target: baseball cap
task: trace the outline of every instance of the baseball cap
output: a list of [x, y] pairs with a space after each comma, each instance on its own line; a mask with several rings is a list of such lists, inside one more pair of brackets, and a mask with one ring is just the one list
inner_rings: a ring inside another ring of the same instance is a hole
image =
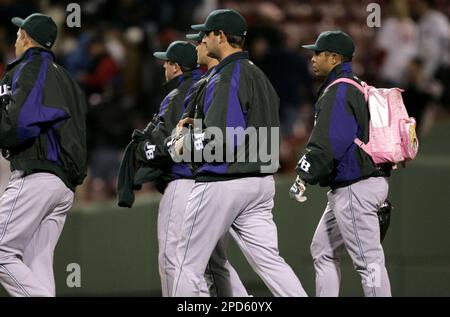
[[50, 49], [53, 45], [56, 39], [57, 35], [57, 27], [55, 23], [52, 18], [46, 15], [38, 13], [34, 13], [24, 19], [18, 17], [14, 17], [11, 21], [13, 24], [25, 30], [30, 37], [35, 41], [44, 47]]
[[157, 58], [163, 60], [167, 60], [175, 62], [185, 67], [194, 68], [197, 66], [197, 56], [196, 49], [194, 45], [185, 41], [173, 41], [169, 46], [165, 52], [154, 52], [153, 55]]
[[240, 36], [242, 37], [246, 36], [247, 30], [247, 24], [245, 20], [241, 14], [234, 10], [230, 9], [219, 9], [211, 12], [208, 16], [204, 24], [191, 25], [191, 28], [198, 31], [209, 32], [207, 31], [221, 30], [227, 34], [232, 35]]
[[354, 42], [348, 34], [342, 31], [326, 31], [321, 33], [314, 44], [308, 45], [304, 45], [301, 47], [314, 51], [326, 51], [339, 54], [348, 57], [352, 57], [355, 50]]
[[205, 32], [198, 32], [200, 33], [192, 34], [188, 34], [186, 35], [186, 39], [193, 41], [201, 42], [202, 41], [205, 34], [203, 33]]

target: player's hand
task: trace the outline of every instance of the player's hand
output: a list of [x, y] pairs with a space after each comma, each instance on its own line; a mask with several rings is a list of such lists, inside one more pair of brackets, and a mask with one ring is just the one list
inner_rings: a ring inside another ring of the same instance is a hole
[[177, 156], [181, 156], [183, 154], [184, 136], [181, 136], [181, 137], [177, 139], [173, 145], [173, 147], [174, 151]]
[[303, 195], [306, 189], [306, 183], [298, 176], [297, 175], [295, 182], [291, 187], [289, 191], [289, 196], [299, 202], [305, 202], [307, 199], [307, 197]]
[[183, 128], [185, 128], [189, 125], [193, 125], [194, 123], [194, 119], [192, 118], [185, 118], [181, 120], [180, 120], [177, 125], [176, 128], [176, 133], [177, 135], [183, 133]]

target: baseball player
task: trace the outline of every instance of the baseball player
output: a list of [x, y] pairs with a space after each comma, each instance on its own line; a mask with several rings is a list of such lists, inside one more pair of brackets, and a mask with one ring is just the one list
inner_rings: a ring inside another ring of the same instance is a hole
[[42, 14], [35, 13], [25, 19], [13, 18], [11, 22], [19, 28], [15, 45], [17, 59], [7, 66], [7, 71], [1, 83], [8, 93], [1, 95], [0, 112], [0, 146], [11, 164], [12, 175], [7, 188], [0, 200], [0, 282], [11, 296], [55, 296], [55, 286], [53, 272], [53, 252], [63, 228], [67, 212], [71, 208], [76, 186], [81, 184], [86, 174], [86, 132], [85, 118], [87, 109], [84, 96], [76, 83], [63, 68], [55, 63], [51, 49], [57, 37], [57, 26], [51, 18]]
[[[146, 164], [150, 166], [157, 166], [166, 169], [168, 162], [173, 163], [159, 180], [157, 186], [162, 189], [163, 195], [160, 202], [158, 220], [159, 267], [163, 296], [171, 296], [175, 272], [176, 248], [180, 233], [187, 200], [194, 184], [193, 175], [187, 164], [183, 163], [174, 163], [164, 147], [164, 140], [170, 136], [172, 130], [177, 124], [195, 92], [197, 82], [202, 74], [197, 67], [197, 55], [195, 46], [187, 42], [181, 41], [175, 41], [168, 48], [166, 52], [154, 52], [155, 57], [164, 60], [165, 75], [167, 82], [164, 86], [172, 88], [162, 103], [157, 118], [157, 123], [152, 122], [146, 130], [151, 129], [151, 136], [147, 140], [141, 141], [137, 148], [137, 157], [142, 157]], [[209, 283], [203, 277], [200, 289], [202, 296], [244, 296], [248, 295], [236, 272], [226, 258], [226, 249], [228, 234], [219, 241], [211, 259], [206, 276]], [[198, 52], [198, 63], [211, 67], [218, 63]]]
[[[177, 247], [177, 266], [173, 292], [173, 296], [200, 296], [199, 287], [209, 259], [218, 241], [230, 228], [234, 229], [239, 246], [246, 249], [245, 254], [252, 267], [276, 296], [306, 296], [302, 286], [295, 274], [278, 253], [277, 229], [272, 216], [273, 199], [275, 190], [272, 173], [278, 168], [278, 160], [273, 168], [264, 174], [260, 156], [256, 162], [237, 162], [235, 152], [235, 157], [231, 160], [220, 159], [210, 162], [195, 163], [195, 184], [188, 200], [181, 232], [181, 237]], [[180, 155], [185, 151], [196, 151], [203, 152], [211, 143], [218, 147], [247, 149], [246, 153], [249, 158], [249, 151], [239, 135], [226, 135], [227, 128], [267, 127], [279, 128], [278, 111], [279, 98], [264, 73], [248, 60], [248, 53], [242, 50], [247, 29], [245, 19], [237, 12], [229, 9], [212, 11], [204, 24], [192, 26], [192, 29], [206, 33], [203, 40], [208, 56], [218, 59], [219, 63], [200, 86], [195, 102], [195, 119], [201, 119], [204, 130], [193, 134], [177, 135], [172, 141], [172, 150]], [[190, 148], [186, 145], [191, 137], [197, 140], [212, 127], [219, 128], [226, 137], [204, 140], [203, 144], [196, 143], [196, 148]], [[186, 124], [194, 123], [194, 132], [197, 128], [192, 118], [186, 118], [178, 123], [179, 128]], [[259, 135], [262, 143], [270, 143], [271, 134], [265, 138]], [[252, 129], [253, 136], [258, 136], [257, 129]]]
[[316, 105], [315, 125], [306, 148], [306, 153], [300, 160], [296, 169], [298, 176], [290, 191], [290, 196], [303, 203], [306, 199], [304, 195], [307, 184], [313, 185], [318, 183], [322, 186], [330, 186], [331, 190], [327, 193], [328, 203], [314, 235], [311, 248], [316, 274], [316, 296], [338, 296], [340, 283], [340, 253], [345, 246], [355, 268], [361, 277], [365, 296], [391, 296], [390, 284], [385, 265], [384, 255], [380, 240], [380, 228], [377, 212], [387, 198], [389, 166], [377, 167], [367, 154], [354, 143], [354, 138], [359, 138], [364, 142], [368, 142], [369, 126], [369, 114], [364, 95], [352, 85], [341, 83], [329, 86], [337, 78], [349, 78], [359, 81], [353, 74], [351, 61], [355, 50], [354, 43], [348, 34], [340, 31], [328, 31], [320, 34], [315, 44], [302, 46], [313, 51], [312, 64], [314, 73], [319, 77], [324, 78]]
[[[228, 242], [231, 236], [239, 246], [240, 240], [236, 239], [236, 234], [232, 228], [228, 231], [219, 241], [210, 258], [206, 271], [206, 276], [210, 294], [221, 297], [247, 297], [248, 294], [237, 273], [227, 259], [227, 252]], [[208, 56], [205, 44], [202, 42], [204, 35], [203, 31], [196, 34], [187, 34], [186, 38], [196, 43], [197, 57], [198, 64], [207, 67], [207, 71], [203, 76], [195, 85], [191, 99], [182, 118], [188, 118], [194, 115], [195, 107], [195, 101], [199, 88], [218, 64], [218, 60]]]

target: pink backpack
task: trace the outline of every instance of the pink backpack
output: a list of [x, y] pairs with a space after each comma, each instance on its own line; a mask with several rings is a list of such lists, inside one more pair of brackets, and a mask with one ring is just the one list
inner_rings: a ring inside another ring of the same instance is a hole
[[354, 80], [346, 78], [339, 78], [330, 84], [327, 89], [331, 86], [342, 82], [350, 84], [356, 87], [363, 93], [368, 104], [370, 114], [369, 131], [369, 142], [366, 144], [357, 138], [353, 141], [370, 156], [371, 156], [375, 164], [389, 163], [394, 163], [394, 170], [399, 162], [404, 166], [406, 161], [414, 159], [418, 152], [418, 148], [419, 144], [415, 129], [416, 125], [416, 119], [409, 117], [401, 96], [402, 90], [398, 88], [387, 89], [381, 88], [376, 88], [368, 85], [364, 82], [359, 83]]

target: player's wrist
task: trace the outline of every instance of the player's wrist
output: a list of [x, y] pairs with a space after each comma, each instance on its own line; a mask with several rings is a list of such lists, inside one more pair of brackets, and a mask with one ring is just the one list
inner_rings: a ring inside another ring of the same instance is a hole
[[296, 183], [300, 184], [304, 187], [306, 188], [307, 184], [298, 174], [296, 178]]

